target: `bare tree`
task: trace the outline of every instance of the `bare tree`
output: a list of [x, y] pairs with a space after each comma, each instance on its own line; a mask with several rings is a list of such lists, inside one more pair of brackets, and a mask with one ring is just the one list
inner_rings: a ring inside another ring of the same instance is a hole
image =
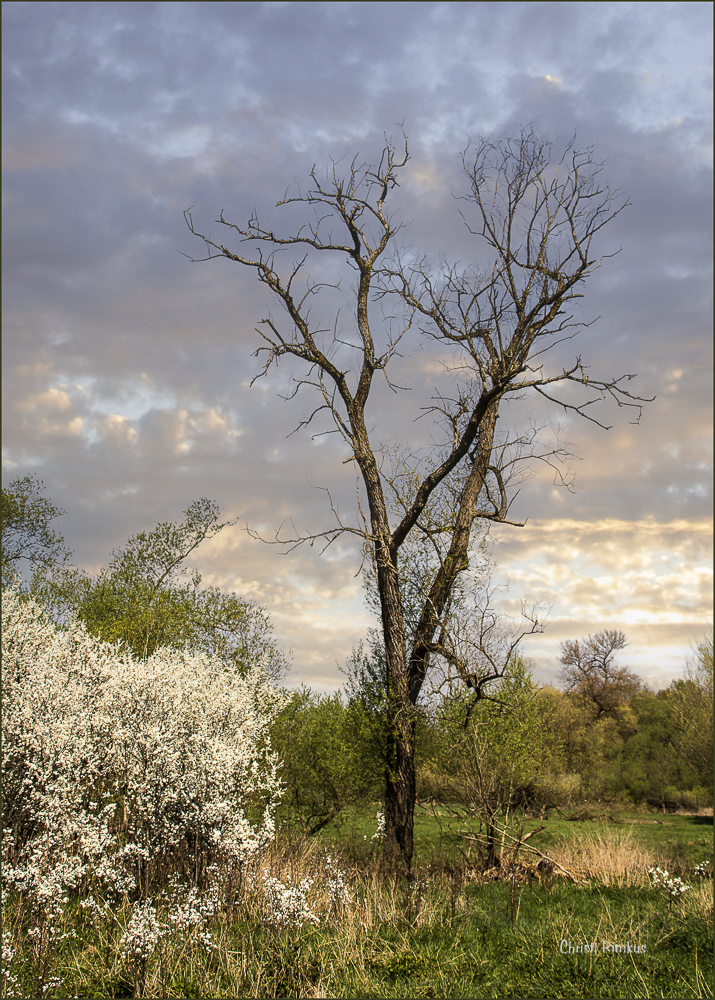
[[[505, 523], [511, 503], [496, 430], [501, 402], [532, 391], [603, 427], [592, 411], [596, 403], [607, 398], [640, 414], [642, 399], [629, 394], [623, 385], [635, 375], [594, 380], [578, 357], [568, 369], [545, 372], [543, 358], [551, 346], [576, 334], [568, 306], [600, 261], [591, 250], [594, 237], [624, 208], [599, 181], [600, 167], [589, 150], [580, 153], [570, 144], [559, 161], [552, 162], [549, 145], [527, 130], [518, 140], [472, 142], [462, 157], [467, 186], [463, 215], [470, 231], [490, 248], [494, 263], [488, 272], [420, 260], [396, 247], [397, 227], [385, 207], [408, 160], [407, 141], [400, 149], [388, 139], [376, 167], [353, 160], [344, 172], [335, 161], [323, 181], [313, 167], [310, 190], [279, 201], [278, 206], [299, 203], [314, 207], [314, 217], [289, 237], [262, 226], [255, 212], [244, 227], [227, 220], [222, 211], [217, 222], [249, 249], [237, 252], [197, 230], [190, 210], [185, 213], [190, 231], [205, 242], [208, 259], [220, 257], [251, 268], [287, 313], [282, 322], [269, 315], [259, 325], [266, 355], [262, 375], [282, 356], [291, 355], [306, 364], [306, 377], [296, 380], [296, 392], [305, 385], [318, 392], [318, 405], [299, 426], [307, 426], [322, 409], [330, 415], [360, 473], [362, 525], [339, 525], [320, 534], [286, 541], [324, 540], [328, 544], [344, 532], [359, 534], [371, 550], [380, 603], [392, 745], [391, 765], [386, 768], [385, 811], [385, 857], [409, 870], [413, 851], [414, 768], [416, 704], [433, 656], [459, 664], [443, 628], [456, 582], [468, 566], [470, 542], [477, 519]], [[408, 500], [396, 514], [390, 505], [389, 473], [383, 471], [379, 444], [368, 428], [369, 405], [376, 375], [383, 374], [392, 390], [399, 390], [387, 369], [397, 363], [399, 345], [409, 334], [430, 339], [452, 359], [446, 385], [423, 415], [432, 418], [444, 437], [429, 463], [414, 466]], [[432, 530], [427, 513], [446, 504], [451, 514], [441, 525], [438, 563], [412, 628], [407, 629], [397, 556], [411, 534]], [[301, 278], [309, 255], [341, 257], [355, 277], [352, 307], [357, 332], [349, 334], [342, 314], [330, 330], [320, 330], [312, 320], [308, 306], [325, 284]], [[396, 300], [405, 317], [395, 335], [374, 323], [374, 302]], [[560, 386], [576, 387], [581, 395], [556, 395]], [[303, 253], [283, 268], [283, 251]], [[477, 694], [485, 680], [475, 676]]]
[[629, 644], [623, 632], [612, 630], [605, 630], [585, 639], [567, 641], [561, 644], [561, 654], [560, 661], [563, 665], [560, 678], [568, 691], [581, 697], [595, 707], [597, 719], [615, 709], [642, 687], [642, 681], [637, 675], [615, 661], [616, 652], [625, 648]]

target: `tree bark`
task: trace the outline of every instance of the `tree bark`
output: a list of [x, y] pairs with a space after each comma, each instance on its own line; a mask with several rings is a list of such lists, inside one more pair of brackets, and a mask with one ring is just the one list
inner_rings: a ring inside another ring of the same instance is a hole
[[384, 638], [391, 686], [388, 703], [392, 724], [389, 753], [390, 764], [386, 770], [384, 815], [385, 820], [384, 861], [391, 868], [410, 873], [414, 851], [414, 810], [416, 799], [415, 759], [416, 743], [416, 705], [429, 665], [430, 649], [457, 576], [468, 567], [468, 549], [479, 496], [485, 481], [493, 446], [499, 403], [497, 396], [486, 407], [481, 423], [468, 480], [462, 493], [449, 551], [433, 582], [416, 631], [410, 657], [407, 661], [401, 602], [398, 617], [392, 614], [392, 604], [386, 591], [380, 587]]

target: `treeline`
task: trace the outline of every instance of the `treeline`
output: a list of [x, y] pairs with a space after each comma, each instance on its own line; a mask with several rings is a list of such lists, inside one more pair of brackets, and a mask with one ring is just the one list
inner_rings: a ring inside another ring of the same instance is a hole
[[[503, 677], [478, 694], [458, 682], [444, 683], [418, 706], [416, 774], [418, 802], [442, 805], [455, 822], [485, 831], [480, 846], [493, 859], [497, 840], [519, 816], [544, 814], [551, 809], [571, 809], [585, 801], [611, 800], [663, 810], [692, 809], [712, 804], [713, 766], [713, 635], [702, 641], [682, 678], [656, 693], [617, 661], [628, 640], [621, 632], [606, 631], [562, 644], [560, 689], [535, 684], [526, 661], [514, 657]], [[146, 658], [162, 645], [208, 653], [222, 661], [226, 669], [246, 674], [255, 663], [263, 666], [276, 684], [285, 677], [287, 663], [272, 636], [270, 620], [263, 609], [214, 587], [202, 587], [200, 575], [187, 572], [183, 563], [200, 543], [223, 529], [217, 506], [204, 499], [190, 505], [181, 524], [164, 523], [130, 538], [123, 548], [114, 551], [107, 567], [93, 577], [74, 567], [62, 537], [50, 525], [63, 512], [42, 495], [42, 484], [27, 476], [2, 489], [2, 579], [41, 600], [56, 622], [79, 619], [91, 635], [127, 646], [135, 656]], [[294, 692], [271, 726], [270, 741], [281, 760], [284, 791], [276, 818], [283, 825], [310, 837], [340, 818], [348, 808], [380, 803], [391, 764], [387, 673], [377, 638], [369, 647], [356, 650], [345, 667], [346, 682], [342, 691], [328, 696], [304, 687]]]
[[[666, 811], [704, 807], [712, 804], [713, 764], [713, 636], [701, 642], [685, 676], [658, 693], [640, 685], [603, 711], [584, 693], [536, 685], [525, 662], [518, 659], [495, 691], [493, 700], [470, 701], [468, 692], [455, 692], [421, 708], [418, 720], [417, 801], [452, 807], [455, 816], [466, 820], [490, 818], [499, 826], [516, 813], [542, 816], [550, 809], [573, 809], [583, 802], [614, 801]], [[362, 650], [353, 656], [346, 690], [339, 694], [318, 694], [304, 688], [296, 692], [274, 724], [273, 743], [283, 758], [287, 788], [279, 815], [308, 834], [315, 833], [350, 806], [379, 801], [384, 781], [385, 751], [376, 685], [355, 670], [363, 657]]]

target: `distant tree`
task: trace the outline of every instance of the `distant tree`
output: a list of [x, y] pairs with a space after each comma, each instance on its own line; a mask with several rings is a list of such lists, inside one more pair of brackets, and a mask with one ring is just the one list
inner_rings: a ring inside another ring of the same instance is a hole
[[491, 867], [498, 865], [503, 854], [513, 848], [513, 836], [523, 817], [528, 788], [550, 769], [556, 749], [555, 736], [544, 726], [538, 695], [528, 664], [518, 656], [508, 666], [507, 675], [498, 682], [496, 699], [480, 699], [475, 705], [467, 689], [462, 688], [451, 698], [446, 699], [437, 714], [439, 735], [438, 780], [433, 781], [433, 793], [451, 817], [450, 828], [476, 846], [483, 862]]
[[627, 793], [636, 804], [645, 801], [666, 811], [671, 789], [692, 787], [693, 777], [678, 759], [674, 746], [677, 724], [675, 705], [671, 692], [667, 690], [655, 694], [647, 691], [639, 692], [632, 701], [637, 721], [637, 730], [625, 743], [618, 757], [618, 765], [612, 776], [612, 790], [617, 794]]
[[695, 658], [688, 663], [685, 678], [673, 681], [668, 691], [673, 701], [676, 719], [673, 746], [678, 758], [693, 771], [699, 786], [711, 791], [713, 784], [713, 634], [709, 633], [697, 646]]
[[352, 652], [343, 671], [347, 677], [344, 690], [347, 703], [358, 708], [361, 722], [362, 738], [365, 753], [372, 760], [374, 768], [383, 775], [391, 762], [390, 752], [389, 681], [381, 635], [377, 630], [370, 630], [367, 650], [362, 642]]
[[[353, 738], [359, 742], [362, 767], [367, 774], [382, 777], [382, 791], [374, 786], [373, 797], [383, 799], [385, 775], [393, 764], [390, 716], [389, 711], [389, 681], [381, 632], [375, 629], [369, 631], [367, 644], [361, 643], [352, 652], [343, 671], [347, 677], [343, 691], [350, 713]], [[415, 761], [417, 786], [424, 785], [424, 763], [434, 757], [437, 734], [434, 715], [435, 706], [442, 701], [441, 696], [419, 704], [416, 714], [416, 750]]]
[[382, 768], [371, 754], [364, 738], [365, 725], [369, 725], [362, 705], [357, 702], [346, 705], [338, 694], [319, 694], [303, 687], [293, 694], [272, 725], [271, 746], [281, 759], [281, 777], [284, 784], [284, 792], [278, 812], [278, 818], [299, 826], [305, 836], [312, 836], [337, 819], [348, 806], [369, 801], [381, 790]]
[[560, 661], [563, 666], [559, 676], [567, 692], [576, 694], [594, 707], [597, 718], [612, 712], [636, 693], [642, 686], [642, 681], [636, 674], [615, 662], [615, 653], [628, 645], [626, 637], [621, 631], [606, 630], [580, 640], [570, 640], [562, 643]]
[[26, 562], [32, 574], [38, 574], [56, 564], [65, 565], [71, 553], [67, 548], [63, 536], [50, 527], [50, 522], [66, 513], [43, 495], [43, 483], [35, 477], [28, 475], [14, 480], [6, 487], [2, 488], [0, 512], [2, 531], [0, 558], [3, 587], [19, 582], [21, 563]]
[[688, 658], [686, 665], [686, 678], [696, 684], [706, 697], [713, 698], [714, 681], [713, 632], [711, 631], [700, 642], [695, 649], [695, 656]]

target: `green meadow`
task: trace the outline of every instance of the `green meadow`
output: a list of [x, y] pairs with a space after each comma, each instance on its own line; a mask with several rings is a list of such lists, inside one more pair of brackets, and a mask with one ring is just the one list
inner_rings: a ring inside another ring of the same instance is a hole
[[[540, 854], [522, 850], [494, 871], [481, 869], [470, 860], [468, 844], [449, 831], [444, 809], [419, 809], [416, 818], [416, 864], [411, 880], [394, 878], [382, 870], [373, 808], [349, 811], [310, 840], [282, 836], [210, 920], [211, 946], [207, 948], [197, 935], [166, 934], [145, 963], [123, 957], [119, 943], [130, 909], [129, 902], [97, 917], [78, 899], [65, 909], [60, 937], [45, 976], [49, 995], [60, 997], [699, 997], [712, 996], [713, 878], [697, 876], [695, 867], [712, 859], [713, 816], [602, 811], [598, 805], [527, 821], [525, 831], [544, 827], [527, 840]], [[268, 873], [288, 886], [312, 879], [306, 898], [315, 920], [279, 929], [266, 918], [263, 881]], [[16, 984], [4, 981], [3, 996], [35, 996], [38, 971], [29, 948], [17, 949], [8, 969]], [[653, 886], [646, 870], [656, 864], [690, 887], [678, 899]], [[22, 925], [32, 919], [17, 898], [5, 902], [4, 932], [11, 928], [18, 942]], [[328, 881], [338, 870], [343, 877], [348, 897], [338, 904], [329, 900]]]

